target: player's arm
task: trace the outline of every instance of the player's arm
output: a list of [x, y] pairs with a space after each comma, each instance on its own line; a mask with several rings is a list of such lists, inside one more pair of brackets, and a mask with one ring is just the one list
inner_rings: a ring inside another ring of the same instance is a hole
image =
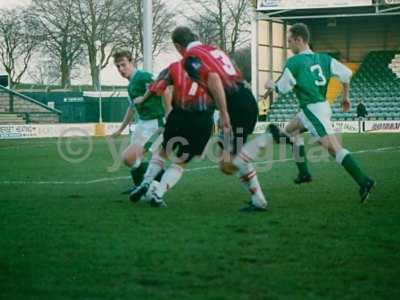
[[163, 96], [163, 100], [165, 112], [166, 117], [169, 113], [170, 113], [172, 109], [173, 93], [173, 86], [168, 86], [168, 87], [164, 92]]
[[118, 130], [111, 135], [113, 137], [119, 136], [124, 130], [131, 122], [133, 120], [134, 114], [134, 109], [132, 103], [130, 103], [129, 107], [128, 107], [122, 122]]
[[216, 73], [209, 73], [207, 82], [209, 91], [212, 97], [216, 102], [216, 104], [220, 112], [220, 123], [222, 128], [226, 129], [230, 129], [231, 127], [230, 123], [230, 119], [227, 108], [225, 91], [221, 80], [218, 74]]
[[217, 73], [211, 71], [203, 64], [201, 60], [196, 57], [188, 57], [184, 63], [184, 67], [186, 71], [189, 76], [193, 81], [197, 82], [203, 86], [205, 85], [210, 95], [214, 100], [220, 112], [220, 125], [224, 128], [229, 130], [231, 127], [230, 123], [230, 119], [227, 108], [226, 100], [226, 96], [225, 91], [221, 79]]
[[347, 67], [343, 64], [342, 64], [335, 59], [332, 58], [331, 65], [331, 71], [332, 75], [338, 78], [338, 79], [342, 84], [343, 88], [343, 92], [342, 107], [344, 112], [348, 112], [350, 110], [351, 104], [349, 96], [350, 86], [350, 82], [352, 75], [352, 71]]
[[272, 80], [267, 81], [265, 84], [265, 88], [267, 89], [267, 93], [271, 93], [274, 91], [280, 94], [286, 94], [293, 90], [293, 89], [297, 83], [297, 82], [293, 75], [291, 71], [288, 67], [286, 67], [283, 72], [283, 73], [279, 79], [275, 82]]
[[133, 102], [137, 105], [141, 104], [148, 100], [151, 96], [155, 94], [159, 95], [163, 95], [165, 91], [170, 83], [170, 79], [169, 72], [168, 68], [167, 68], [162, 71], [161, 71], [159, 75], [155, 81], [150, 83], [145, 93], [142, 97], [136, 97]]

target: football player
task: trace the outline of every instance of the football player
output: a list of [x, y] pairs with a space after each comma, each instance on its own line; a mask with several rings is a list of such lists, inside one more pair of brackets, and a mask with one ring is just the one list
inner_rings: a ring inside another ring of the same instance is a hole
[[[293, 90], [299, 100], [300, 111], [297, 115], [286, 127], [282, 134], [275, 129], [271, 129], [276, 139], [281, 135], [292, 141], [300, 140], [297, 135], [308, 130], [319, 142], [336, 160], [356, 182], [359, 186], [359, 192], [362, 204], [366, 200], [375, 183], [361, 168], [351, 153], [340, 144], [334, 133], [331, 123], [331, 109], [329, 104], [326, 100], [326, 95], [328, 83], [331, 77], [336, 76], [343, 85], [342, 105], [344, 113], [350, 110], [349, 92], [352, 73], [348, 68], [327, 54], [315, 53], [309, 48], [310, 33], [308, 28], [305, 24], [299, 23], [293, 25], [289, 30], [288, 45], [295, 55], [288, 60], [281, 76], [277, 82], [268, 81], [265, 87], [278, 93], [284, 94]], [[305, 165], [305, 169], [301, 170], [298, 179], [306, 181], [311, 179], [306, 177], [308, 172]], [[304, 147], [301, 154], [305, 154]]]
[[[144, 147], [151, 137], [156, 136], [160, 127], [163, 126], [164, 110], [161, 97], [153, 94], [145, 103], [139, 104], [135, 104], [133, 100], [139, 96], [143, 96], [147, 89], [148, 85], [153, 82], [153, 77], [151, 73], [137, 69], [131, 53], [128, 51], [118, 51], [113, 54], [114, 63], [121, 76], [129, 80], [128, 91], [130, 102], [120, 128], [111, 135], [114, 137], [119, 136], [130, 123], [133, 119], [136, 111], [136, 120], [135, 129], [131, 136], [131, 142], [128, 148], [122, 153], [122, 158], [125, 165], [131, 168], [131, 175], [135, 185], [139, 185], [147, 168], [148, 163], [142, 161], [143, 155], [145, 151]], [[132, 190], [132, 188], [123, 193], [128, 195]], [[154, 142], [161, 143], [161, 139]]]
[[[172, 103], [168, 103], [169, 97], [163, 97], [167, 100], [164, 106], [172, 108], [167, 117], [163, 137], [162, 149], [157, 153], [153, 155], [141, 185], [134, 190], [130, 195], [130, 200], [137, 203], [148, 191], [154, 178], [164, 167], [167, 160], [172, 160], [169, 166], [165, 171], [161, 178], [160, 183], [155, 189], [151, 189], [147, 199], [152, 205], [157, 207], [166, 206], [163, 197], [165, 193], [178, 183], [183, 174], [184, 169], [187, 163], [195, 156], [202, 154], [212, 133], [213, 121], [214, 104], [212, 99], [201, 86], [191, 80], [183, 68], [182, 61], [172, 63], [172, 64], [162, 71], [154, 83], [150, 85], [149, 90], [144, 97], [135, 99], [137, 103], [145, 103], [152, 94], [162, 95], [166, 92], [168, 87], [172, 87]], [[175, 151], [177, 158], [172, 159]]]
[[248, 155], [248, 150], [258, 146], [266, 146], [268, 140], [264, 134], [262, 140], [256, 139], [245, 145], [248, 135], [253, 132], [258, 116], [258, 105], [250, 90], [245, 84], [240, 72], [224, 51], [215, 47], [201, 43], [188, 27], [177, 27], [172, 34], [172, 40], [177, 50], [183, 57], [183, 65], [190, 78], [204, 88], [214, 99], [220, 112], [220, 124], [224, 134], [223, 153], [221, 163], [221, 169], [227, 173], [231, 173], [237, 170], [246, 189], [250, 192], [251, 198], [249, 205], [243, 208], [244, 211], [265, 211], [267, 207], [267, 202], [259, 183], [256, 171], [250, 160], [255, 158]]

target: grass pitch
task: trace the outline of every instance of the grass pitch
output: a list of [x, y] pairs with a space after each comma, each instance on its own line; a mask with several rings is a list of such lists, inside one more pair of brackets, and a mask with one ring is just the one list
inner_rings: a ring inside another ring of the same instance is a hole
[[[296, 186], [291, 182], [296, 174], [294, 162], [282, 159], [268, 172], [264, 172], [266, 164], [259, 164], [259, 177], [272, 209], [266, 213], [248, 214], [237, 211], [248, 197], [236, 178], [223, 176], [212, 162], [207, 161], [191, 163], [181, 182], [166, 195], [167, 209], [155, 209], [143, 204], [134, 205], [119, 193], [129, 185], [127, 168], [122, 167], [112, 172], [113, 162], [106, 139], [94, 139], [92, 153], [81, 163], [70, 163], [61, 157], [55, 139], [9, 141], [0, 141], [0, 299], [400, 299], [400, 136], [395, 134], [365, 134], [359, 135], [343, 135], [346, 148], [356, 152], [355, 156], [378, 184], [366, 205], [360, 205], [355, 182], [332, 160], [311, 163], [310, 168], [315, 180], [310, 185]], [[77, 158], [82, 156], [81, 150], [87, 146], [87, 140], [74, 139], [70, 148]], [[120, 146], [127, 138], [118, 140]]]

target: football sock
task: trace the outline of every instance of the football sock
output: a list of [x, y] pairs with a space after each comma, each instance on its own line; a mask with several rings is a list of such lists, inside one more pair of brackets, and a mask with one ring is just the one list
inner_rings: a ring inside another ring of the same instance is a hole
[[148, 167], [149, 163], [147, 162], [142, 162], [139, 166], [135, 167], [135, 166], [132, 167], [130, 171], [131, 175], [133, 181], [136, 186], [140, 185], [143, 180], [145, 172]]
[[247, 190], [253, 195], [257, 196], [258, 203], [252, 203], [260, 206], [265, 206], [266, 204], [265, 198], [258, 180], [257, 174], [255, 169], [253, 165], [248, 162], [248, 158], [243, 155], [237, 155], [233, 162], [236, 167], [238, 168], [239, 172], [239, 176], [242, 183], [246, 190]]
[[292, 145], [292, 141], [290, 136], [285, 132], [278, 127], [278, 126], [274, 124], [270, 124], [267, 129], [272, 135], [275, 142], [275, 143], [279, 144], [284, 143]]
[[176, 164], [171, 164], [165, 171], [165, 172], [162, 177], [160, 183], [160, 187], [158, 191], [157, 192], [158, 196], [162, 197], [165, 193], [178, 183], [181, 178], [183, 174], [184, 169], [180, 166]]
[[350, 175], [360, 186], [364, 186], [368, 181], [368, 177], [365, 174], [360, 168], [358, 164], [353, 157], [349, 151], [345, 149], [342, 149], [336, 153], [336, 161], [344, 167], [344, 168]]
[[154, 180], [160, 182], [162, 177], [165, 172], [165, 170], [163, 169], [155, 176]]
[[293, 155], [300, 175], [309, 175], [306, 153], [304, 143], [304, 139], [299, 137], [294, 141], [293, 146]]
[[245, 162], [249, 163], [251, 162], [260, 155], [261, 151], [265, 150], [267, 146], [272, 144], [273, 143], [273, 139], [271, 134], [269, 133], [265, 133], [259, 135], [255, 138], [250, 141], [247, 142], [242, 148], [240, 152], [237, 156], [242, 158], [241, 159]]
[[165, 159], [163, 158], [158, 154], [154, 154], [151, 159], [148, 167], [145, 174], [144, 173], [144, 178], [143, 182], [148, 183], [152, 182], [155, 177], [159, 174], [159, 172], [163, 170]]

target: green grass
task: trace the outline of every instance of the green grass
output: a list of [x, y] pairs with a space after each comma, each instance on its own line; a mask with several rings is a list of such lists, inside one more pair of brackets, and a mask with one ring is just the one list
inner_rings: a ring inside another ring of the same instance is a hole
[[[248, 197], [236, 178], [224, 176], [215, 168], [197, 170], [186, 173], [182, 180], [165, 198], [169, 208], [155, 209], [143, 204], [134, 205], [118, 193], [128, 186], [129, 179], [119, 179], [92, 183], [83, 182], [101, 178], [116, 178], [129, 175], [124, 167], [112, 173], [106, 169], [112, 165], [112, 157], [104, 139], [95, 139], [92, 155], [82, 163], [72, 164], [60, 158], [55, 140], [0, 141], [0, 299], [400, 299], [400, 201], [399, 197], [400, 137], [394, 134], [373, 134], [369, 135], [344, 135], [344, 144], [353, 151], [370, 150], [354, 155], [376, 180], [378, 184], [367, 205], [360, 205], [356, 185], [333, 160], [310, 164], [315, 182], [299, 187], [291, 182], [297, 171], [292, 161], [275, 163], [270, 172], [259, 172], [259, 177], [271, 206], [270, 212], [257, 214], [239, 213], [238, 209]], [[209, 162], [192, 162], [189, 169], [213, 165]], [[72, 147], [85, 146], [85, 140], [75, 139]], [[378, 148], [387, 148], [381, 151], [374, 151]]]

